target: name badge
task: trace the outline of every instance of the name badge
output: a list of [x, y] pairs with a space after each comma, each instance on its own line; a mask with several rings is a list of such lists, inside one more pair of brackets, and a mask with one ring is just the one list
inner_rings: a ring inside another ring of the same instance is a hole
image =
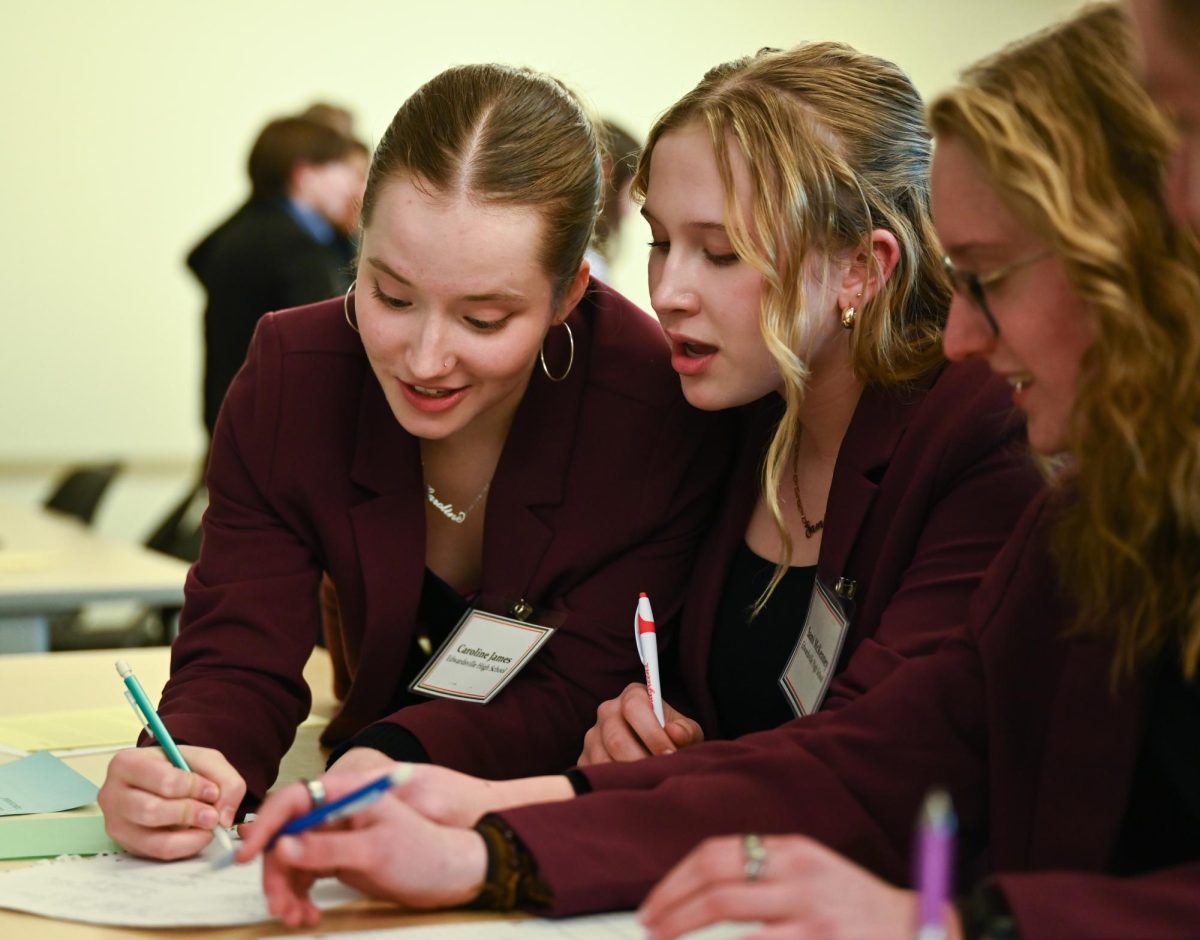
[[849, 621], [837, 599], [819, 579], [815, 579], [807, 615], [802, 631], [779, 682], [796, 716], [802, 717], [818, 710], [826, 694], [839, 658]]
[[554, 632], [555, 628], [506, 617], [471, 607], [464, 615], [428, 664], [408, 687], [411, 692], [437, 697], [481, 703], [488, 703], [523, 669]]

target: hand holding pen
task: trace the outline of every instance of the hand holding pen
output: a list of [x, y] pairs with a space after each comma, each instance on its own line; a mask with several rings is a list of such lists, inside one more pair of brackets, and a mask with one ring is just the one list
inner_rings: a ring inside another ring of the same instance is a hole
[[[121, 846], [136, 855], [160, 859], [177, 859], [196, 855], [215, 838], [219, 844], [230, 836], [219, 827], [230, 825], [246, 790], [245, 782], [219, 751], [207, 748], [175, 744], [128, 665], [121, 662], [120, 673], [140, 719], [164, 747], [129, 748], [114, 755], [97, 799], [104, 813], [107, 833]], [[138, 693], [160, 727], [157, 732], [144, 707], [138, 704]], [[182, 764], [172, 762], [171, 750]]]
[[[412, 767], [396, 764], [394, 771], [383, 776], [377, 772], [327, 773], [318, 786], [290, 785], [273, 792], [260, 808], [255, 821], [246, 826], [236, 860], [244, 863], [263, 855], [263, 886], [269, 910], [288, 926], [315, 925], [321, 914], [307, 895], [317, 879], [331, 875], [370, 896], [391, 900], [416, 909], [457, 906], [472, 900], [478, 892], [487, 870], [487, 849], [482, 837], [470, 827], [436, 823], [409, 805], [397, 785], [407, 780]], [[314, 791], [326, 801], [314, 808]]]
[[632, 683], [617, 697], [601, 703], [597, 710], [597, 721], [585, 734], [583, 748], [577, 762], [581, 767], [604, 763], [639, 760], [647, 756], [668, 754], [704, 741], [704, 731], [696, 721], [672, 707], [662, 697], [657, 642], [657, 629], [648, 597], [643, 592], [639, 597], [634, 617], [635, 644], [644, 669], [645, 683]]

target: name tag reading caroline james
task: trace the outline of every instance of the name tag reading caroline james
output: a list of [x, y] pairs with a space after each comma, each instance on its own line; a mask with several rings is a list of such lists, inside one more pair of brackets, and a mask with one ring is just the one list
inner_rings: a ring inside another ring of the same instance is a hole
[[848, 625], [848, 620], [836, 596], [826, 588], [819, 579], [814, 579], [814, 586], [804, 627], [779, 682], [796, 716], [802, 717], [818, 710], [825, 696], [838, 661]]
[[425, 695], [481, 703], [488, 703], [523, 669], [554, 632], [554, 628], [511, 618], [473, 608], [468, 610], [425, 668], [408, 687], [410, 691]]

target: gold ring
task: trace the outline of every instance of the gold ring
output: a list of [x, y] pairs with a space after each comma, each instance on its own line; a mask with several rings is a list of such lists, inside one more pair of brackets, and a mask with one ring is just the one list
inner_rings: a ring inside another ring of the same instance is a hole
[[754, 833], [747, 833], [743, 836], [742, 843], [744, 858], [744, 871], [745, 879], [750, 882], [758, 882], [766, 863], [766, 847], [761, 837]]
[[321, 807], [327, 800], [327, 794], [325, 786], [321, 780], [313, 780], [301, 778], [301, 782], [306, 789], [310, 797], [313, 809]]

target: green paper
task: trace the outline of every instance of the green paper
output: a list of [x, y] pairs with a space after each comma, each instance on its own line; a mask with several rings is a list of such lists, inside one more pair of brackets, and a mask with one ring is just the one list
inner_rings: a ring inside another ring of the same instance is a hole
[[103, 815], [73, 816], [9, 817], [0, 822], [0, 860], [52, 857], [63, 855], [91, 855], [122, 851], [105, 833]]
[[48, 752], [40, 752], [11, 762], [0, 764], [0, 818], [12, 815], [58, 812], [75, 809], [96, 802], [99, 787]]

